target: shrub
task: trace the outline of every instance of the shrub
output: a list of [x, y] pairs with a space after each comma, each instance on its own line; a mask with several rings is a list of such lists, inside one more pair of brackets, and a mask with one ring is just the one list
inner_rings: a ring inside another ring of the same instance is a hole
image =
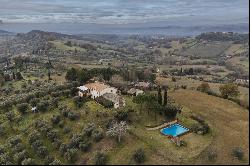
[[176, 82], [176, 78], [174, 77], [172, 77], [172, 82]]
[[145, 160], [145, 153], [143, 149], [139, 149], [135, 151], [133, 155], [133, 158], [136, 163], [143, 163]]
[[175, 105], [171, 104], [167, 104], [164, 108], [164, 113], [166, 118], [169, 119], [174, 119], [176, 117], [177, 113], [180, 113], [181, 112], [181, 108]]
[[37, 131], [33, 131], [33, 133], [32, 131], [28, 137], [29, 142], [30, 144], [38, 140], [39, 140], [40, 136], [40, 135]]
[[62, 141], [58, 139], [55, 139], [52, 144], [53, 144], [53, 147], [54, 145], [56, 149], [60, 149], [59, 148], [62, 143]]
[[80, 115], [74, 112], [70, 111], [68, 113], [68, 118], [71, 120], [75, 120], [79, 118], [80, 116]]
[[31, 158], [27, 158], [23, 160], [21, 164], [22, 165], [35, 165], [35, 160]]
[[128, 112], [126, 111], [120, 111], [122, 110], [118, 111], [117, 112], [115, 115], [115, 119], [119, 121], [127, 121], [128, 119]]
[[13, 147], [14, 151], [16, 152], [20, 152], [24, 150], [24, 149], [21, 143], [19, 143]]
[[47, 147], [44, 146], [40, 146], [39, 148], [38, 146], [37, 153], [40, 157], [44, 158], [48, 155], [48, 151]]
[[61, 161], [56, 159], [54, 161], [49, 164], [50, 165], [62, 165]]
[[242, 160], [244, 156], [244, 151], [241, 149], [243, 148], [237, 147], [233, 149], [232, 152], [232, 156], [238, 159], [238, 160]]
[[201, 117], [197, 115], [192, 115], [189, 117], [196, 121], [200, 123], [205, 123], [205, 120]]
[[37, 110], [40, 111], [44, 112], [48, 111], [49, 107], [49, 102], [47, 101], [41, 101], [41, 102], [37, 104]]
[[67, 160], [73, 162], [75, 161], [77, 152], [77, 149], [73, 149], [75, 148], [71, 149], [68, 149], [64, 155], [64, 156], [66, 159]]
[[67, 151], [68, 147], [66, 144], [62, 143], [60, 146], [59, 151], [62, 155], [63, 154]]
[[22, 164], [21, 163], [24, 159], [28, 158], [28, 154], [26, 150], [22, 150], [24, 151], [18, 153], [14, 155], [14, 159], [16, 163], [17, 162], [18, 164]]
[[65, 123], [63, 122], [65, 121], [60, 121], [58, 125], [60, 128], [63, 128]]
[[68, 148], [75, 148], [79, 147], [79, 144], [82, 140], [83, 142], [83, 140], [82, 136], [77, 134], [73, 134], [71, 138], [69, 143], [68, 144]]
[[55, 108], [57, 108], [58, 107], [59, 99], [57, 96], [56, 98], [52, 98], [51, 105], [52, 106]]
[[109, 119], [106, 123], [106, 127], [108, 130], [111, 126], [112, 128], [113, 123], [114, 125], [115, 120], [113, 119]]
[[5, 149], [1, 144], [0, 146], [0, 155], [4, 154], [5, 153]]
[[75, 106], [79, 108], [83, 106], [83, 101], [82, 97], [78, 96], [75, 96], [73, 99]]
[[7, 153], [0, 155], [0, 165], [13, 165], [13, 163], [11, 161], [10, 155]]
[[4, 126], [2, 125], [0, 125], [0, 135], [3, 136], [6, 134], [6, 130]]
[[102, 97], [99, 97], [95, 99], [98, 103], [102, 105], [106, 108], [113, 108], [113, 102], [110, 101]]
[[217, 152], [213, 150], [209, 150], [208, 152], [208, 156], [207, 156], [209, 161], [215, 161], [217, 158]]
[[31, 144], [32, 148], [35, 150], [37, 150], [41, 145], [42, 147], [42, 143], [41, 140], [37, 140]]
[[64, 117], [68, 117], [68, 112], [69, 114], [70, 110], [66, 108], [60, 108], [60, 112]]
[[52, 124], [58, 124], [60, 121], [60, 115], [53, 115], [53, 117], [51, 119]]
[[219, 89], [221, 93], [222, 97], [226, 99], [230, 97], [237, 97], [240, 93], [238, 89], [238, 86], [234, 84], [230, 83], [231, 84], [226, 84], [219, 87]]
[[21, 140], [19, 136], [12, 136], [14, 137], [10, 137], [8, 140], [8, 144], [9, 143], [11, 147], [13, 147], [19, 143], [21, 143]]
[[187, 142], [183, 140], [180, 141], [180, 146], [185, 147], [187, 146]]
[[211, 90], [209, 84], [205, 82], [201, 83], [197, 88], [197, 90], [205, 93], [209, 93]]
[[55, 130], [51, 130], [47, 131], [46, 136], [52, 141], [53, 141], [58, 138], [58, 131], [54, 129]]
[[90, 149], [91, 145], [89, 142], [81, 142], [79, 145], [79, 149], [84, 152], [86, 152]]
[[95, 124], [91, 123], [87, 124], [87, 125], [83, 130], [82, 132], [84, 136], [90, 137], [92, 134], [92, 133], [95, 129]]
[[28, 108], [28, 103], [21, 103], [23, 104], [18, 104], [17, 107], [17, 111], [21, 113], [21, 114], [25, 114], [27, 112]]
[[92, 134], [92, 136], [95, 142], [99, 142], [102, 138], [103, 139], [104, 136], [102, 131], [98, 130], [94, 130]]
[[45, 157], [44, 161], [45, 165], [47, 165], [54, 161], [54, 157], [49, 155]]
[[107, 156], [102, 152], [97, 152], [95, 156], [95, 165], [105, 165], [107, 161]]
[[10, 111], [5, 114], [7, 119], [9, 119], [7, 120], [11, 122], [14, 121], [15, 113], [12, 111]]
[[183, 89], [187, 89], [187, 85], [181, 85], [182, 90]]
[[70, 132], [71, 130], [71, 128], [67, 127], [66, 126], [63, 130], [63, 133], [66, 134]]
[[208, 124], [206, 123], [197, 123], [199, 124], [194, 124], [191, 128], [191, 130], [195, 133], [199, 134], [204, 135], [208, 133], [210, 129]]

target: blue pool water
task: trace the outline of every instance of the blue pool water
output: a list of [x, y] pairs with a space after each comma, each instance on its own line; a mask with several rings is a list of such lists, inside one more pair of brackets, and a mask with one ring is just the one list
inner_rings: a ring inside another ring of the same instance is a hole
[[180, 135], [189, 131], [190, 130], [186, 128], [181, 125], [176, 123], [177, 124], [173, 124], [168, 127], [162, 129], [161, 132], [162, 134], [167, 135], [173, 136], [175, 137]]

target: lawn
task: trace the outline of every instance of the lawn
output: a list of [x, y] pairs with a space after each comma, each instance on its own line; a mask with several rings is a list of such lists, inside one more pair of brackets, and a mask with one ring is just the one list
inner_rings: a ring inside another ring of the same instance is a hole
[[[180, 104], [189, 109], [193, 112], [205, 118], [207, 122], [211, 125], [214, 132], [214, 136], [213, 143], [208, 147], [217, 151], [218, 157], [215, 164], [246, 164], [250, 162], [248, 157], [249, 151], [248, 133], [249, 135], [249, 115], [247, 110], [232, 102], [227, 100], [212, 96], [207, 95], [199, 92], [187, 90], [179, 90], [171, 93], [171, 97], [172, 97]], [[233, 148], [238, 147], [243, 148], [245, 155], [244, 161], [234, 160], [231, 154]], [[206, 159], [208, 152], [204, 151], [197, 159], [190, 163], [203, 164], [208, 164], [208, 161]]]

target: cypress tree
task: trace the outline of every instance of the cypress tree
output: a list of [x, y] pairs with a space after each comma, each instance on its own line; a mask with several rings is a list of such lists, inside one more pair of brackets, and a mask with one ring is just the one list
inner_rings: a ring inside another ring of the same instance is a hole
[[158, 87], [158, 102], [161, 106], [162, 104], [162, 100], [161, 87]]
[[162, 105], [166, 106], [168, 103], [167, 104], [168, 100], [168, 89], [166, 87], [164, 90], [164, 104]]

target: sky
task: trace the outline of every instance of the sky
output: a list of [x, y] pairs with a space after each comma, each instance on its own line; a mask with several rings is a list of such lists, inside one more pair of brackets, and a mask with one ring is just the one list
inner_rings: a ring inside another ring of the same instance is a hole
[[0, 19], [5, 23], [85, 23], [108, 24], [120, 24], [139, 23], [156, 22], [176, 20], [183, 21], [187, 21], [192, 20], [194, 24], [208, 23], [215, 24], [226, 23], [224, 24], [241, 23], [248, 23], [249, 17], [249, 0], [0, 0]]

